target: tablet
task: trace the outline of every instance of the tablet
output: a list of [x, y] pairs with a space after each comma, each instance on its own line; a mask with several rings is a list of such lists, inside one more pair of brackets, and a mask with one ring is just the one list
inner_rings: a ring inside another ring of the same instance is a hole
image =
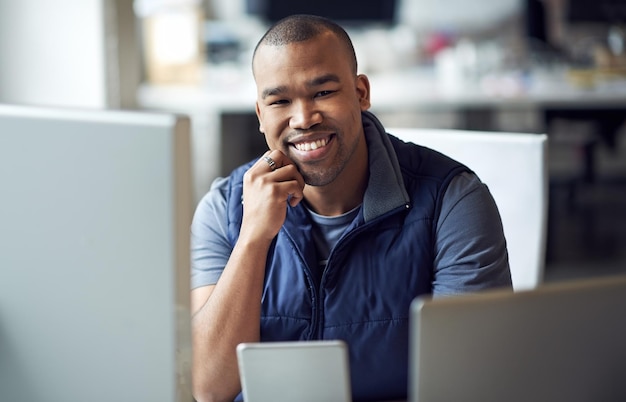
[[238, 365], [244, 400], [248, 402], [325, 402], [351, 402], [351, 392], [347, 345], [339, 340], [316, 341], [269, 342], [257, 343], [243, 343], [238, 345], [237, 350]]

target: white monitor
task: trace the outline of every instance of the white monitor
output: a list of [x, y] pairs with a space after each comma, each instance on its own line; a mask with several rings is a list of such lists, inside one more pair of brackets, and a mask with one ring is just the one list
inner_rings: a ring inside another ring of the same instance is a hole
[[38, 402], [191, 401], [190, 375], [189, 274], [189, 227], [192, 211], [189, 148], [189, 122], [187, 118], [173, 115], [136, 112], [51, 109], [0, 105], [0, 400]]

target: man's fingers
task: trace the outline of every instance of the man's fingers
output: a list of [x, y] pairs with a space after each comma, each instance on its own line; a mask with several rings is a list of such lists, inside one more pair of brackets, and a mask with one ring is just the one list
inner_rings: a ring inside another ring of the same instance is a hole
[[261, 158], [261, 159], [265, 161], [268, 165], [271, 170], [274, 171], [278, 168], [278, 166], [274, 160], [270, 157], [267, 155], [266, 155]]
[[[255, 182], [263, 187], [269, 185], [273, 186], [272, 195], [270, 198], [274, 199], [282, 203], [287, 202], [292, 207], [298, 205], [303, 198], [304, 180], [297, 167], [285, 154], [278, 150], [266, 151], [248, 173], [251, 184]], [[261, 187], [251, 186], [250, 188], [256, 187], [261, 191]]]
[[259, 161], [267, 165], [270, 169], [270, 171], [278, 170], [286, 166], [294, 164], [292, 160], [281, 151], [279, 150], [271, 150], [265, 152], [262, 156]]
[[302, 199], [303, 199], [302, 195], [300, 195], [293, 193], [295, 194], [290, 194], [289, 197], [288, 201], [290, 206], [293, 207], [294, 207], [299, 204]]
[[278, 196], [278, 193], [281, 201], [286, 201], [292, 206], [297, 205], [303, 197], [303, 186], [301, 186], [300, 182], [291, 178], [290, 180], [280, 181], [276, 183], [275, 191]]

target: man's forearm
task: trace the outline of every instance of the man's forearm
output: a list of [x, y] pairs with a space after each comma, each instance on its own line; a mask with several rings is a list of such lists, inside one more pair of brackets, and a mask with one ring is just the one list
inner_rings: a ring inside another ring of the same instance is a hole
[[197, 311], [192, 312], [193, 362], [193, 385], [195, 398], [199, 401], [211, 401], [232, 400], [240, 391], [236, 352], [236, 347], [239, 343], [259, 341], [261, 300], [266, 258], [269, 244], [254, 245], [238, 242], [218, 282], [210, 293], [208, 299]]

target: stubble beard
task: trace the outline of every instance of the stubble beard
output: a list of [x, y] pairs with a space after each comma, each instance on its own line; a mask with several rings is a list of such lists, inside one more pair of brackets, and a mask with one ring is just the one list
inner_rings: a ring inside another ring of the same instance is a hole
[[335, 141], [339, 141], [339, 152], [330, 167], [324, 167], [318, 166], [314, 163], [303, 166], [297, 163], [296, 164], [306, 184], [310, 186], [325, 186], [330, 184], [335, 181], [338, 176], [342, 173], [355, 153], [359, 143], [359, 140], [355, 141], [351, 148], [346, 148], [346, 144], [337, 136]]

